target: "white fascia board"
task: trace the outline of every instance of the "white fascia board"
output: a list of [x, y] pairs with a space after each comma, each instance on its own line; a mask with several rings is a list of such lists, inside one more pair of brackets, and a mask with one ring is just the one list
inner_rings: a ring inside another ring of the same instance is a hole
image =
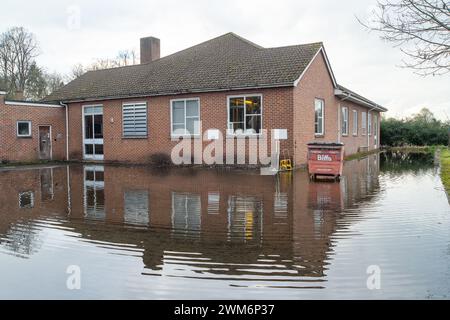
[[366, 107], [375, 109], [379, 111], [385, 112], [388, 110], [387, 109], [381, 106], [374, 103], [370, 103], [343, 91], [339, 89], [335, 89], [335, 95], [342, 99], [348, 100], [364, 106]]
[[39, 103], [27, 102], [21, 102], [9, 101], [5, 101], [6, 106], [7, 105], [16, 106], [20, 106], [37, 107], [41, 107], [56, 108], [60, 108], [64, 107], [62, 105], [52, 104]]

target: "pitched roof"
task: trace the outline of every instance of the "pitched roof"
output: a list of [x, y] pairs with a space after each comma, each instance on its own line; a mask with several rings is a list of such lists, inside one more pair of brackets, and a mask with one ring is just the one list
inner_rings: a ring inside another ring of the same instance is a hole
[[273, 48], [263, 48], [233, 33], [226, 34], [157, 60], [144, 64], [88, 72], [45, 98], [44, 101], [80, 101], [143, 96], [162, 95], [192, 92], [200, 92], [252, 88], [292, 86], [303, 72], [322, 46], [321, 42], [308, 44]]

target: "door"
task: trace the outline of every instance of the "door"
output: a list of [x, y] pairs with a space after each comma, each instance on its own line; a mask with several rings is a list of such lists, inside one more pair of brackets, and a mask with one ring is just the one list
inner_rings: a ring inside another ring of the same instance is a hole
[[51, 135], [51, 130], [50, 126], [39, 126], [39, 158], [42, 160], [51, 160], [52, 156]]
[[104, 160], [103, 147], [103, 106], [85, 106], [83, 110], [83, 155], [84, 159], [93, 160]]

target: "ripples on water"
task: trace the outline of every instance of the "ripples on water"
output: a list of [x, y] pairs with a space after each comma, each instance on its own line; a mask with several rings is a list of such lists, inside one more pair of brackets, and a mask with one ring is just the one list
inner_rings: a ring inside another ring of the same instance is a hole
[[[76, 166], [7, 171], [0, 171], [0, 184], [3, 190], [0, 201], [0, 298], [315, 298], [448, 298], [450, 291], [450, 209], [431, 155], [399, 154], [373, 155], [363, 160], [346, 163], [341, 183], [310, 182], [306, 173], [282, 174], [278, 177], [261, 176], [256, 173], [182, 169], [155, 172], [144, 167]], [[82, 272], [82, 289], [71, 291], [66, 288], [68, 265], [79, 265]], [[379, 266], [382, 273], [381, 290], [367, 290], [367, 268], [370, 264]]]

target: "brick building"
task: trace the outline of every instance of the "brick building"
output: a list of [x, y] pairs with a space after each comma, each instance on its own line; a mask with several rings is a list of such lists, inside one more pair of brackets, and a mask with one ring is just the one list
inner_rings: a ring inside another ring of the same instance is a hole
[[[347, 154], [378, 148], [380, 112], [387, 111], [383, 107], [339, 85], [336, 81], [322, 43], [317, 43], [275, 48], [264, 48], [232, 33], [229, 33], [165, 57], [160, 58], [160, 41], [152, 37], [141, 39], [141, 64], [117, 68], [88, 72], [45, 98], [45, 112], [12, 115], [8, 121], [25, 120], [40, 124], [41, 120], [31, 120], [35, 116], [47, 114], [54, 133], [58, 127], [59, 140], [51, 140], [54, 159], [90, 160], [145, 163], [154, 153], [164, 153], [169, 155], [181, 136], [188, 135], [193, 143], [208, 145], [211, 141], [201, 139], [203, 132], [217, 128], [224, 138], [235, 141], [245, 141], [246, 154], [255, 149], [254, 138], [260, 136], [264, 130], [287, 129], [288, 139], [281, 141], [281, 152], [291, 158], [296, 166], [306, 163], [307, 143], [313, 141], [344, 142]], [[32, 146], [22, 143], [15, 147], [19, 140], [10, 123], [0, 128], [2, 137], [14, 152], [2, 150], [0, 155], [8, 160], [20, 160], [24, 157], [41, 156], [40, 150], [29, 150]], [[223, 153], [225, 157], [237, 151], [224, 148]], [[0, 110], [13, 103], [0, 101]], [[61, 153], [61, 144], [65, 144], [65, 154]], [[59, 115], [60, 121], [53, 122], [53, 117]], [[29, 110], [38, 108], [30, 105]]]
[[6, 92], [0, 91], [0, 161], [4, 162], [9, 161], [32, 162], [38, 159], [45, 160], [63, 160], [66, 156], [65, 110], [63, 106], [56, 104], [49, 104], [37, 102], [30, 102], [5, 100]]

